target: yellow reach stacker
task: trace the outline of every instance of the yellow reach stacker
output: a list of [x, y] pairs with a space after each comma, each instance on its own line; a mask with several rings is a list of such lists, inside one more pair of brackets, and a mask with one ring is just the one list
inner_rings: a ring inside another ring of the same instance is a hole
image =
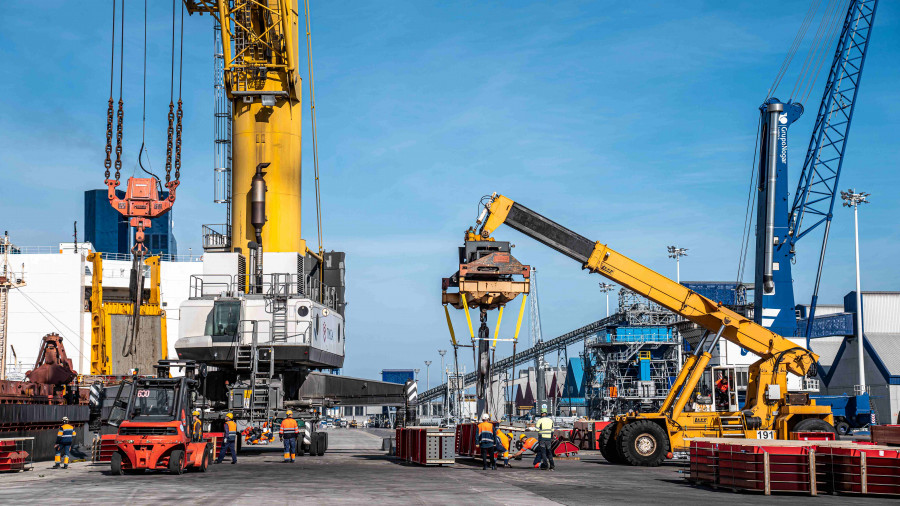
[[[706, 332], [695, 352], [687, 358], [667, 397], [657, 412], [620, 415], [602, 431], [599, 443], [604, 456], [609, 462], [656, 467], [675, 451], [686, 451], [691, 438], [710, 437], [732, 437], [766, 439], [789, 439], [791, 432], [834, 432], [832, 412], [828, 406], [817, 406], [807, 393], [787, 392], [787, 373], [805, 376], [814, 374], [818, 357], [808, 350], [670, 279], [611, 249], [606, 244], [588, 239], [495, 192], [488, 200], [477, 222], [472, 240], [490, 240], [495, 229], [503, 223], [579, 262], [583, 268], [602, 275], [704, 328]], [[732, 342], [757, 355], [760, 359], [750, 366], [746, 400], [742, 410], [734, 412], [689, 412], [685, 410], [720, 338]]]

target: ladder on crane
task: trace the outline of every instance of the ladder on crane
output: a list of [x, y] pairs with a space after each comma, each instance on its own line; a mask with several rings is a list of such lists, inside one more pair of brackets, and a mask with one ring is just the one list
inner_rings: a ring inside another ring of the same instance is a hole
[[6, 350], [8, 346], [8, 311], [9, 291], [14, 288], [18, 288], [26, 285], [22, 278], [25, 276], [16, 276], [9, 264], [9, 254], [11, 249], [16, 249], [9, 239], [8, 232], [0, 240], [0, 253], [2, 253], [2, 268], [0, 268], [0, 380], [6, 379], [6, 371], [7, 365], [6, 354]]

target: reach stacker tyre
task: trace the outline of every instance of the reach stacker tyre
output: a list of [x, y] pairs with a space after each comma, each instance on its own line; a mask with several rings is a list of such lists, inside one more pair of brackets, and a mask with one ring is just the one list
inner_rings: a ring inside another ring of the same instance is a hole
[[327, 450], [327, 433], [322, 432], [320, 433], [316, 433], [317, 445], [317, 450], [316, 456], [323, 456]]
[[624, 461], [633, 466], [655, 467], [661, 465], [669, 451], [669, 442], [667, 433], [660, 425], [648, 420], [639, 420], [627, 424], [620, 430], [617, 440], [617, 446]]
[[122, 464], [123, 461], [122, 454], [118, 452], [114, 452], [111, 456], [110, 462], [111, 470], [111, 474], [115, 476], [119, 476], [124, 474], [124, 470]]
[[623, 464], [625, 462], [618, 450], [614, 433], [616, 426], [616, 422], [611, 422], [602, 429], [598, 437], [598, 444], [601, 455], [610, 463], [615, 464]]
[[837, 435], [836, 428], [824, 420], [817, 418], [806, 418], [796, 424], [792, 430], [794, 432], [828, 432]]

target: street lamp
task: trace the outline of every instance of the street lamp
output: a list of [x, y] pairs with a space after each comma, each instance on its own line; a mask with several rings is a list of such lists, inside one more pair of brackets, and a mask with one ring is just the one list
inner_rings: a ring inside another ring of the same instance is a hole
[[860, 393], [864, 392], [866, 384], [864, 370], [863, 330], [860, 285], [859, 247], [858, 226], [858, 208], [859, 204], [869, 203], [867, 198], [870, 194], [849, 189], [850, 190], [841, 192], [841, 197], [844, 201], [842, 206], [854, 208], [855, 246], [856, 272], [856, 323], [858, 354], [859, 386]]
[[[448, 350], [438, 350], [438, 352], [441, 357], [441, 377], [440, 381], [446, 381], [446, 371], [444, 368], [444, 357], [447, 351]], [[441, 415], [445, 417], [447, 401], [447, 397], [445, 394], [443, 398], [442, 410]]]
[[609, 317], [610, 313], [609, 312], [609, 292], [614, 289], [615, 285], [608, 283], [604, 282], [600, 282], [599, 285], [601, 293], [606, 293], [606, 317]]
[[418, 375], [420, 371], [420, 369], [414, 369], [415, 376], [414, 377], [416, 382], [418, 382]]
[[424, 361], [424, 362], [426, 366], [426, 391], [431, 388], [430, 387], [430, 366], [432, 362], [432, 361], [428, 360]]
[[679, 248], [673, 245], [667, 247], [668, 253], [668, 257], [676, 259], [676, 281], [680, 284], [680, 257], [687, 255], [688, 248]]

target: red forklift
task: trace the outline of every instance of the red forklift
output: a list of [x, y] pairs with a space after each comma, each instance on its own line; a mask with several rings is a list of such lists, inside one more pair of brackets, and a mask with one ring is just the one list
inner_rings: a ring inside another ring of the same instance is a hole
[[[111, 471], [113, 475], [137, 473], [147, 470], [166, 470], [173, 474], [181, 474], [187, 469], [205, 472], [213, 458], [214, 449], [211, 443], [202, 440], [199, 434], [192, 434], [191, 414], [199, 383], [196, 377], [198, 366], [192, 361], [163, 360], [156, 366], [157, 372], [156, 377], [134, 377], [120, 385], [109, 419], [110, 424], [119, 427], [115, 440], [117, 449], [111, 456]], [[170, 377], [171, 368], [183, 368], [184, 377]]]

